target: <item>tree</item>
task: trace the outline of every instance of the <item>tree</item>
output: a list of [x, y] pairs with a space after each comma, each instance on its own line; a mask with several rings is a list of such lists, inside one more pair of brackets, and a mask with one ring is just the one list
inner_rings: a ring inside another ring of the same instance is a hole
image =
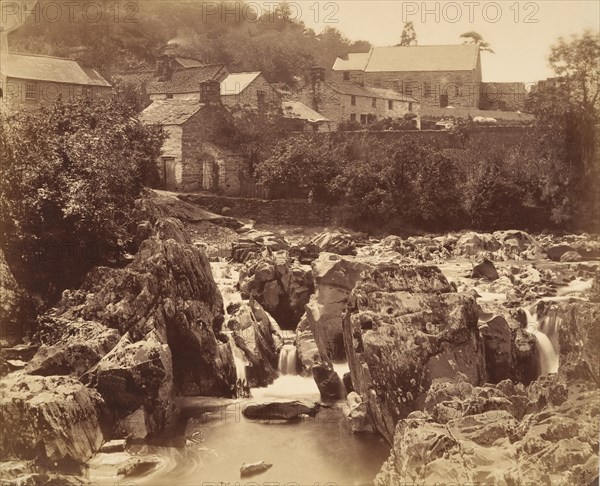
[[73, 103], [58, 103], [33, 113], [19, 112], [0, 120], [0, 148], [3, 158], [0, 168], [0, 220], [4, 244], [11, 248], [6, 257], [16, 266], [18, 278], [32, 289], [52, 298], [67, 286], [76, 285], [89, 268], [118, 257], [119, 241], [127, 238], [134, 201], [144, 186], [157, 180], [156, 162], [164, 138], [161, 129], [142, 125], [134, 118], [132, 109], [124, 102], [81, 100]]
[[399, 46], [414, 46], [418, 45], [417, 35], [412, 21], [410, 21], [405, 23], [403, 29]]
[[460, 35], [460, 39], [461, 38], [465, 39], [462, 44], [475, 45], [479, 45], [480, 51], [492, 53], [495, 53], [488, 42], [484, 40], [482, 35], [474, 31], [470, 31]]

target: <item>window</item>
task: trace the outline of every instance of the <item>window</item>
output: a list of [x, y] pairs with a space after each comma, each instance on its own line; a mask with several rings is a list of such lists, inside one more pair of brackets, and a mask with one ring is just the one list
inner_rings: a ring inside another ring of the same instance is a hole
[[166, 96], [167, 99], [173, 99], [173, 93], [167, 93]]
[[372, 108], [376, 108], [377, 106], [377, 100], [376, 98], [372, 98]]
[[351, 98], [351, 104], [352, 106], [356, 106], [356, 96], [352, 95]]
[[28, 100], [36, 100], [37, 98], [37, 93], [36, 84], [34, 83], [26, 83], [25, 92], [25, 99]]
[[425, 86], [425, 97], [426, 97], [430, 98], [435, 96], [436, 94], [435, 86], [430, 83], [426, 83]]
[[350, 80], [350, 73], [347, 71], [346, 70], [343, 74], [343, 79], [346, 80]]
[[388, 109], [391, 110], [392, 110], [394, 106], [393, 105], [393, 100], [388, 100]]
[[356, 113], [355, 115], [354, 113], [350, 115], [350, 121], [352, 122], [356, 122]]
[[363, 124], [367, 124], [367, 121], [368, 119], [366, 114], [362, 114], [361, 116], [360, 114], [360, 123]]
[[409, 96], [412, 96], [413, 92], [413, 86], [410, 82], [406, 84], [403, 90], [404, 93]]
[[413, 103], [411, 102], [409, 102], [408, 106], [408, 110], [409, 112], [413, 112]]

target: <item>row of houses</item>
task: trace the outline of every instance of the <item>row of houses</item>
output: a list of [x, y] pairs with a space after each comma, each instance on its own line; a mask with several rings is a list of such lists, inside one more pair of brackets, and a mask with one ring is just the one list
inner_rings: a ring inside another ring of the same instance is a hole
[[[369, 53], [351, 54], [337, 59], [331, 69], [314, 67], [304, 83], [292, 91], [279, 91], [259, 72], [231, 73], [224, 64], [204, 64], [199, 60], [178, 56], [171, 48], [158, 59], [154, 69], [116, 75], [112, 82], [134, 87], [145, 99], [146, 107], [139, 117], [141, 123], [161, 125], [168, 135], [158, 165], [165, 189], [177, 191], [209, 190], [236, 196], [251, 177], [247, 160], [239, 153], [226, 148], [218, 142], [218, 135], [228, 123], [227, 113], [237, 109], [249, 110], [259, 113], [276, 112], [288, 131], [336, 130], [340, 124], [366, 125], [378, 119], [409, 120], [418, 130], [422, 105], [479, 106], [482, 86], [479, 50], [476, 46], [421, 46], [407, 47], [373, 48]], [[83, 96], [106, 98], [113, 96], [112, 84], [91, 66], [82, 61], [81, 49], [73, 49], [70, 59], [3, 52], [0, 64], [2, 110], [31, 109], [59, 98], [67, 100]]]

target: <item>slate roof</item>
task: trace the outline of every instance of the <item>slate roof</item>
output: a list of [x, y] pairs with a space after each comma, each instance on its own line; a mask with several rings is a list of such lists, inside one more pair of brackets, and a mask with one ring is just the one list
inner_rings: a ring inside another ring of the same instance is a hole
[[367, 58], [355, 55], [349, 55], [349, 60], [346, 61], [340, 58], [336, 59], [333, 70], [359, 70], [367, 72], [447, 71], [469, 71], [476, 68], [479, 55], [479, 47], [475, 45], [431, 45], [429, 46], [412, 46], [376, 47], [372, 48]]
[[155, 100], [140, 114], [139, 119], [143, 124], [178, 125], [183, 124], [192, 116], [196, 113], [201, 110], [204, 105], [194, 100], [178, 100], [170, 99], [168, 100]]
[[184, 57], [176, 57], [174, 58], [177, 63], [184, 68], [195, 67], [201, 67], [206, 65], [206, 64], [196, 59]]
[[111, 87], [110, 83], [100, 75], [100, 73], [93, 68], [89, 67], [83, 67], [77, 62], [71, 59], [47, 56], [5, 52], [0, 53], [0, 71], [2, 75], [13, 78], [69, 84]]
[[322, 115], [303, 103], [298, 101], [282, 101], [282, 109], [284, 118], [298, 119], [305, 120], [312, 123], [319, 122], [324, 122], [331, 121]]
[[391, 89], [379, 88], [368, 86], [364, 86], [350, 82], [327, 82], [333, 89], [340, 93], [350, 95], [391, 100], [394, 100], [410, 102], [417, 102], [417, 100], [411, 97]]
[[220, 92], [221, 96], [238, 95], [246, 89], [262, 72], [243, 72], [241, 73], [230, 73], [226, 78], [221, 81], [220, 88]]
[[179, 69], [175, 69], [172, 73], [171, 78], [165, 81], [158, 81], [159, 77], [155, 75], [148, 81], [146, 90], [148, 94], [159, 94], [170, 93], [177, 94], [199, 92], [201, 83], [210, 80], [219, 79], [224, 73], [225, 69], [223, 65], [208, 65]]

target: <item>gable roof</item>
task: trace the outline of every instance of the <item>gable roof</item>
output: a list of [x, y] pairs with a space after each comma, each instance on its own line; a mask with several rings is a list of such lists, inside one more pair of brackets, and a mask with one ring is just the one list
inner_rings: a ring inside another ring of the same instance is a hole
[[47, 56], [5, 52], [0, 53], [0, 70], [1, 74], [7, 77], [31, 80], [80, 85], [112, 87], [110, 83], [100, 75], [100, 73], [93, 68], [89, 67], [83, 67], [76, 61], [71, 59]]
[[354, 70], [365, 70], [370, 55], [370, 51], [366, 53], [348, 53], [347, 55], [348, 59], [344, 59], [339, 57], [335, 61], [332, 69], [335, 70], [347, 71]]
[[241, 73], [230, 73], [226, 78], [221, 81], [220, 88], [220, 96], [237, 95], [244, 91], [262, 72], [243, 72]]
[[357, 68], [365, 59], [361, 57], [349, 57], [348, 61], [339, 58], [334, 62], [333, 70], [359, 70], [367, 72], [395, 72], [418, 71], [470, 71], [476, 68], [479, 55], [479, 46], [470, 44], [468, 45], [445, 45], [376, 47], [372, 48], [363, 66]]
[[175, 69], [169, 79], [165, 81], [159, 81], [159, 77], [155, 74], [148, 82], [146, 92], [149, 94], [162, 94], [169, 93], [178, 94], [200, 92], [200, 84], [206, 81], [218, 79], [223, 75], [225, 69], [223, 65], [208, 65], [179, 69]]
[[364, 86], [350, 82], [326, 82], [330, 86], [336, 91], [343, 94], [364, 97], [411, 102], [417, 102], [417, 100], [411, 97], [391, 89], [379, 88], [368, 86]]
[[140, 113], [139, 119], [143, 124], [179, 125], [184, 123], [192, 117], [196, 113], [201, 110], [204, 105], [194, 100], [178, 100], [170, 99], [168, 100], [156, 100]]
[[310, 108], [310, 107], [299, 101], [282, 101], [283, 118], [298, 119], [305, 120], [312, 123], [319, 122], [331, 121], [319, 113]]

